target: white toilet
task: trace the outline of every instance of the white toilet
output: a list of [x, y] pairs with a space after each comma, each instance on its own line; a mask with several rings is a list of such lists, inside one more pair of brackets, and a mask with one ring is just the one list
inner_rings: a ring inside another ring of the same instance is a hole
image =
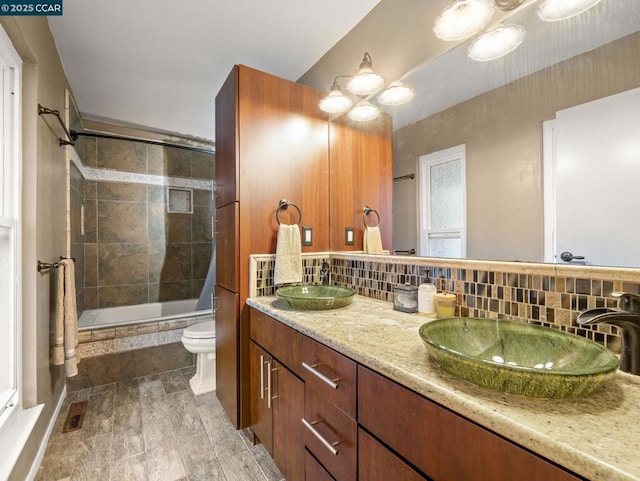
[[215, 321], [207, 321], [195, 324], [184, 329], [181, 340], [184, 346], [188, 351], [197, 355], [197, 367], [195, 375], [190, 380], [190, 385], [193, 392], [197, 395], [213, 391], [216, 389], [216, 365], [215, 342]]

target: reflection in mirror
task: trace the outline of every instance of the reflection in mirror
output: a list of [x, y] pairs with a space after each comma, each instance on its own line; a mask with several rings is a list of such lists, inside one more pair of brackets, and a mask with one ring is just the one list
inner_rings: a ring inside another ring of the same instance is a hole
[[[562, 117], [563, 111], [640, 87], [640, 2], [603, 0], [598, 5], [580, 15], [559, 22], [544, 22], [535, 14], [540, 2], [527, 2], [512, 12], [505, 23], [519, 25], [526, 31], [522, 44], [514, 51], [496, 60], [480, 62], [469, 59], [468, 50], [473, 38], [400, 79], [415, 88], [414, 101], [399, 107], [386, 107], [394, 120], [394, 251], [417, 249], [419, 255], [430, 255], [422, 240], [428, 233], [428, 204], [420, 205], [420, 186], [425, 184], [419, 169], [421, 157], [461, 145], [465, 146], [466, 257], [480, 259], [564, 262], [560, 259], [561, 252], [572, 251], [575, 263], [640, 267], [640, 259], [622, 255], [614, 259], [596, 254], [606, 251], [622, 252], [640, 244], [640, 232], [632, 234], [627, 225], [619, 226], [615, 233], [602, 225], [612, 211], [625, 211], [640, 204], [640, 194], [625, 198], [614, 197], [613, 191], [599, 197], [599, 208], [574, 216], [582, 230], [579, 236], [602, 240], [586, 254], [578, 243], [559, 245], [555, 240], [558, 223], [549, 201], [554, 199], [553, 172], [545, 171], [545, 163], [553, 167], [554, 160], [548, 158], [554, 150], [553, 122]], [[610, 147], [599, 161], [610, 167], [608, 179], [638, 178], [640, 159], [640, 140], [605, 137], [597, 141]], [[640, 110], [636, 96], [625, 104], [633, 122]], [[584, 178], [600, 176], [582, 167], [581, 156], [572, 167], [583, 170]], [[591, 131], [579, 133], [577, 139], [590, 137]], [[555, 166], [567, 165], [562, 159], [555, 158]], [[586, 128], [600, 130], [597, 121]], [[562, 194], [571, 197], [571, 192], [563, 189]]]

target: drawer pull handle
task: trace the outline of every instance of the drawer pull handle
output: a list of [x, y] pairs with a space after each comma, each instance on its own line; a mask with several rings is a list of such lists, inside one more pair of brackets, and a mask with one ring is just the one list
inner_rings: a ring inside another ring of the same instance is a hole
[[267, 361], [267, 371], [268, 375], [267, 380], [267, 405], [268, 409], [271, 409], [272, 405], [272, 380], [271, 371], [272, 363], [271, 361]]
[[318, 364], [312, 365], [302, 362], [302, 367], [304, 368], [334, 389], [338, 388], [337, 380], [340, 378], [330, 379], [315, 368], [319, 365]]
[[264, 359], [264, 355], [260, 355], [260, 399], [264, 399], [264, 393], [265, 389], [264, 384], [264, 363], [265, 365]]
[[334, 447], [340, 444], [340, 441], [331, 443], [324, 438], [313, 426], [317, 424], [321, 421], [316, 421], [310, 422], [303, 418], [302, 417], [302, 422], [309, 431], [329, 450], [334, 456], [338, 454], [339, 450]]

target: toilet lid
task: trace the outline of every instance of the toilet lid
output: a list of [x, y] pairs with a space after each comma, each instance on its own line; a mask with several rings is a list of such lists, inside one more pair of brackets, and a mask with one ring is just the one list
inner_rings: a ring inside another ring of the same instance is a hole
[[183, 333], [184, 337], [193, 338], [211, 338], [215, 337], [215, 321], [205, 321], [190, 326], [184, 329]]

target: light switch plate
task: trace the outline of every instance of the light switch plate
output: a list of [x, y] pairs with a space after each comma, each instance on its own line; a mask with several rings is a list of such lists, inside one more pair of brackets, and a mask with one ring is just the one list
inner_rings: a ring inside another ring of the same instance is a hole
[[354, 245], [354, 228], [352, 227], [346, 227], [345, 230], [345, 245]]
[[312, 227], [310, 226], [303, 226], [302, 229], [302, 245], [305, 246], [312, 246], [313, 244]]

